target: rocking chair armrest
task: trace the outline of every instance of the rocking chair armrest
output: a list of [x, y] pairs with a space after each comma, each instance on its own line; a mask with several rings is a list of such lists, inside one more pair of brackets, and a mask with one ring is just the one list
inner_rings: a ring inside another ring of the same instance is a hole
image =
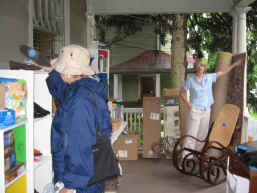
[[205, 139], [203, 140], [201, 140], [193, 136], [189, 135], [185, 135], [181, 137], [180, 140], [185, 140], [185, 138], [191, 138], [197, 141], [197, 142], [206, 143], [209, 141]]

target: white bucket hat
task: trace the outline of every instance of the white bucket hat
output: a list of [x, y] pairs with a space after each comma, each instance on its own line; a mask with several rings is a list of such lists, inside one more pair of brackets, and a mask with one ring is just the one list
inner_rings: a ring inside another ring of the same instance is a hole
[[51, 64], [56, 71], [62, 74], [69, 75], [87, 75], [89, 76], [95, 74], [94, 70], [90, 67], [90, 55], [88, 50], [78, 45], [69, 45], [62, 48], [58, 58], [51, 60]]

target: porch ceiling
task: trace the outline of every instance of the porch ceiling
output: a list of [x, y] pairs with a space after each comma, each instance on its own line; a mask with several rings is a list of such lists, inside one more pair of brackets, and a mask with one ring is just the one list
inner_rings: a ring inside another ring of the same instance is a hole
[[86, 0], [88, 4], [88, 11], [94, 12], [96, 15], [100, 15], [104, 14], [108, 15], [123, 14], [143, 14], [166, 13], [182, 13], [203, 12], [228, 12], [232, 10], [234, 6], [245, 7], [250, 4], [256, 0], [157, 0], [114, 0]]

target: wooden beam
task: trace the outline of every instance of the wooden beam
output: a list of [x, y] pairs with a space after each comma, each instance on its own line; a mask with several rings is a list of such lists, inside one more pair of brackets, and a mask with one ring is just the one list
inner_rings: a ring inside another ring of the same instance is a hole
[[234, 6], [234, 1], [232, 0], [174, 0], [158, 0], [160, 1], [152, 0], [102, 0], [100, 1], [93, 1], [93, 8], [96, 15], [107, 14], [107, 15], [126, 14], [143, 14], [166, 13], [182, 13], [203, 12], [229, 12]]

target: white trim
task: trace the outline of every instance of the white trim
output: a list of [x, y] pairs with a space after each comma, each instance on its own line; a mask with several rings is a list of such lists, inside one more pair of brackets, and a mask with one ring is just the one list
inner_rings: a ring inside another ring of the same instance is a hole
[[64, 34], [65, 42], [64, 40], [65, 45], [69, 45], [70, 43], [70, 0], [64, 0], [64, 30], [65, 30]]
[[160, 97], [160, 73], [156, 74], [155, 75], [155, 95], [156, 97]]
[[34, 10], [34, 2], [33, 0], [29, 0], [28, 9], [28, 45], [32, 47], [33, 47], [33, 26]]
[[123, 101], [123, 85], [122, 74], [117, 75], [119, 76], [119, 80], [118, 91], [118, 98], [120, 102]]
[[117, 74], [115, 74], [113, 75], [114, 79], [114, 86], [113, 91], [114, 91], [113, 95], [113, 99], [115, 100], [119, 99], [118, 98], [119, 91], [118, 93], [119, 85], [119, 75]]
[[50, 23], [49, 16], [49, 0], [45, 0], [45, 5], [44, 14], [46, 22], [46, 25], [49, 31], [53, 31]]
[[40, 24], [44, 26], [44, 23], [42, 13], [42, 0], [38, 0], [38, 4], [37, 2], [38, 8], [37, 7], [38, 12], [37, 12], [39, 17], [38, 20], [42, 23]]
[[[246, 7], [236, 7], [232, 10], [231, 14], [233, 17], [233, 22], [232, 51], [233, 54], [247, 52], [246, 31], [246, 16], [247, 12], [252, 8]], [[243, 100], [243, 120], [241, 132], [241, 143], [244, 143], [248, 141], [248, 119], [246, 118], [248, 114], [247, 103], [247, 60], [245, 61], [244, 78], [244, 86], [243, 95], [244, 93]]]
[[[246, 37], [246, 14], [249, 10], [249, 8], [235, 8], [238, 17], [237, 34], [237, 53], [247, 52]], [[244, 86], [243, 95], [244, 93], [243, 100], [243, 116], [244, 116], [242, 125], [241, 136], [241, 143], [247, 142], [248, 140], [248, 119], [247, 119], [244, 117], [248, 114], [247, 103], [247, 60], [245, 61], [244, 78]]]

